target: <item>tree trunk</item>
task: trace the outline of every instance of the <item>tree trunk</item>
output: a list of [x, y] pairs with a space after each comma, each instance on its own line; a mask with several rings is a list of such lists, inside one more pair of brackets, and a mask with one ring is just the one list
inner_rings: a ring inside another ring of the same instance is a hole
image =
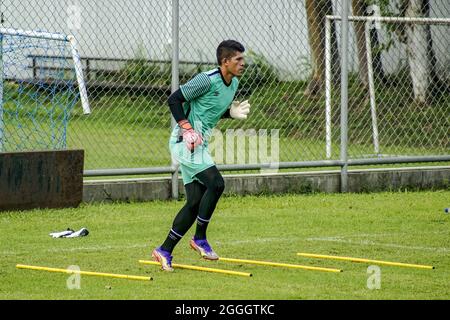
[[382, 52], [380, 49], [378, 30], [374, 28], [370, 30], [370, 36], [372, 47], [373, 64], [374, 76], [377, 80], [378, 79], [384, 83], [386, 82], [386, 76], [383, 68], [382, 59]]
[[[322, 91], [324, 87], [325, 73], [325, 15], [333, 15], [332, 0], [306, 0], [305, 4], [307, 13], [308, 35], [311, 53], [311, 57], [313, 68], [313, 72], [312, 77], [305, 92], [308, 95], [314, 95]], [[331, 27], [331, 50], [332, 54], [331, 61], [333, 81], [337, 82], [339, 78], [339, 57], [335, 24], [333, 21]]]
[[[432, 89], [432, 85], [437, 79], [435, 68], [436, 59], [432, 45], [430, 25], [410, 24], [406, 26], [407, 48], [407, 55], [411, 80], [412, 80], [414, 96], [415, 101], [422, 104], [426, 103], [428, 94]], [[406, 7], [405, 14], [406, 17], [429, 17], [430, 6], [429, 5], [429, 0], [409, 0], [408, 6]]]

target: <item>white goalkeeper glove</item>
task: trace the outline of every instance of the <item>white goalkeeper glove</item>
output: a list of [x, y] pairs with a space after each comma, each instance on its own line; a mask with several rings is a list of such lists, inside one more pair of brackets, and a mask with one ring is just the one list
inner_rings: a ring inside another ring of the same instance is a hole
[[246, 100], [242, 102], [237, 101], [233, 101], [231, 105], [230, 112], [230, 116], [235, 119], [244, 120], [242, 119], [247, 119], [247, 115], [249, 114], [250, 110], [250, 105], [248, 101], [249, 100]]

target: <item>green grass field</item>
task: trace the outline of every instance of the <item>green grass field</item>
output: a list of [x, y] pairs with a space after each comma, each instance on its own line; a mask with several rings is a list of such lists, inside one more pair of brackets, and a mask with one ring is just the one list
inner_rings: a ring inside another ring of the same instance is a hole
[[[80, 208], [59, 210], [37, 210], [25, 212], [8, 212], [0, 214], [0, 280], [0, 299], [225, 299], [271, 299], [275, 300], [322, 299], [450, 299], [450, 240], [449, 236], [450, 216], [444, 213], [444, 208], [449, 207], [450, 190], [430, 192], [409, 192], [366, 194], [323, 194], [303, 195], [224, 197], [219, 203], [208, 232], [210, 242], [218, 253], [225, 257], [264, 260], [343, 269], [343, 273], [331, 273], [203, 261], [188, 246], [188, 239], [194, 233], [192, 228], [174, 251], [174, 262], [251, 272], [254, 277], [248, 278], [183, 270], [168, 273], [160, 271], [158, 267], [138, 264], [138, 259], [148, 259], [152, 248], [160, 244], [166, 235], [176, 212], [183, 205], [183, 201], [109, 204], [83, 204]], [[305, 252], [349, 256], [410, 263], [434, 265], [437, 269], [427, 270], [381, 266], [381, 289], [369, 289], [367, 285], [370, 275], [366, 264], [296, 257], [296, 252]], [[79, 290], [66, 288], [69, 275], [16, 269], [16, 263], [62, 268], [77, 265], [83, 270], [102, 272], [152, 276], [154, 280], [150, 282], [82, 276]], [[86, 238], [54, 239], [47, 234], [69, 228], [87, 227], [91, 233]]]

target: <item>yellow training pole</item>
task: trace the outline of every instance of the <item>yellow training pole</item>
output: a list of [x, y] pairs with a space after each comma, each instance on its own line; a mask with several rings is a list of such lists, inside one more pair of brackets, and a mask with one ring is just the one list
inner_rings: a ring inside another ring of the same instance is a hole
[[36, 266], [17, 264], [15, 268], [22, 269], [26, 269], [42, 271], [54, 272], [59, 273], [76, 274], [92, 276], [108, 277], [115, 278], [135, 280], [144, 280], [148, 281], [153, 280], [152, 277], [141, 276], [127, 275], [119, 274], [103, 273], [86, 271], [66, 269], [52, 268], [48, 267]]
[[220, 261], [230, 262], [252, 264], [270, 266], [279, 267], [283, 267], [301, 269], [317, 271], [330, 272], [338, 273], [343, 271], [344, 270], [338, 269], [327, 268], [317, 267], [307, 266], [292, 264], [280, 263], [263, 261], [249, 260], [242, 259], [226, 258], [220, 257], [219, 260]]
[[[228, 270], [212, 268], [194, 266], [190, 265], [176, 264], [172, 264], [172, 267], [176, 268], [193, 270], [217, 273], [218, 273], [241, 276], [251, 277], [253, 275], [250, 273], [240, 272]], [[161, 264], [155, 261], [143, 260], [139, 260], [139, 263], [153, 265], [159, 265]]]
[[424, 269], [434, 269], [434, 266], [425, 265], [411, 264], [385, 261], [368, 259], [357, 258], [338, 256], [323, 255], [317, 254], [301, 253], [297, 253], [297, 255], [306, 257], [324, 259], [341, 260], [346, 261], [366, 263], [371, 263], [375, 264], [392, 266], [405, 267]]

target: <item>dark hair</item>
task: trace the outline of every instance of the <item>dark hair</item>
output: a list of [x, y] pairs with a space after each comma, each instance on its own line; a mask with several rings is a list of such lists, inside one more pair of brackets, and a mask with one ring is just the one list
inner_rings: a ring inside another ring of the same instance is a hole
[[236, 51], [243, 53], [245, 50], [244, 46], [240, 43], [234, 40], [225, 40], [220, 43], [217, 49], [217, 54], [216, 52], [218, 64], [221, 65], [223, 59], [226, 58], [230, 58], [234, 56]]

